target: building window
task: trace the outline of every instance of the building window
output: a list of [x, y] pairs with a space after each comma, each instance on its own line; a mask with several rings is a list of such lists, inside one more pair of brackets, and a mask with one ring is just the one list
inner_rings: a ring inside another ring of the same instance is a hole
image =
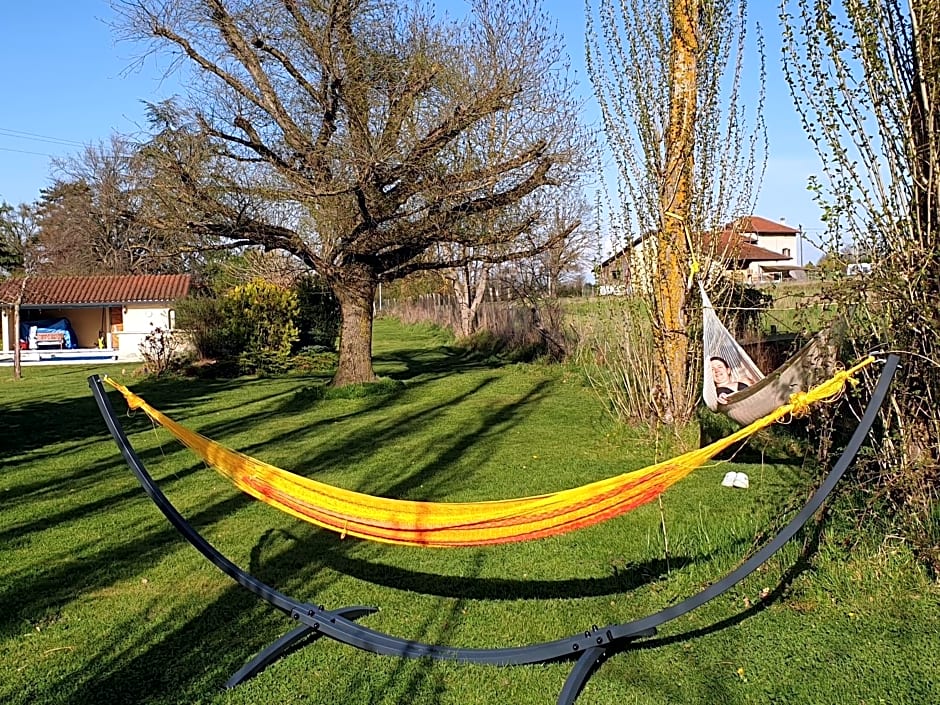
[[782, 253], [785, 257], [789, 257], [791, 256], [791, 252], [790, 248], [783, 248]]

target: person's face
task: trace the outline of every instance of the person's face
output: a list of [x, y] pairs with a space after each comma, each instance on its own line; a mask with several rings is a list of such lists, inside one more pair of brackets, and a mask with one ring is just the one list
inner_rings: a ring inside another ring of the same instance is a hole
[[723, 386], [730, 382], [730, 370], [724, 363], [718, 360], [713, 360], [710, 362], [713, 379], [717, 387], [718, 386]]

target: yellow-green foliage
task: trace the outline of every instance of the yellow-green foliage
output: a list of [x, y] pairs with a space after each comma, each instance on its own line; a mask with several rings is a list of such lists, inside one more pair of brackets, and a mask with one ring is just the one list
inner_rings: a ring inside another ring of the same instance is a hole
[[297, 292], [260, 279], [255, 279], [246, 284], [236, 286], [225, 295], [223, 310], [227, 319], [226, 326], [242, 351], [238, 359], [243, 372], [252, 373], [278, 372], [286, 368], [291, 352], [292, 343], [298, 339], [299, 332], [295, 322], [299, 311]]

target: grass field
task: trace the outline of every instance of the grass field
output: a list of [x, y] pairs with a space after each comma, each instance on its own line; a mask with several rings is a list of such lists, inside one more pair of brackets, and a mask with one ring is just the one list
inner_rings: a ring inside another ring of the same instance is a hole
[[[370, 395], [323, 395], [321, 376], [226, 380], [138, 379], [118, 368], [28, 367], [21, 382], [0, 369], [0, 606], [0, 702], [14, 704], [91, 703], [291, 703], [554, 704], [572, 664], [506, 668], [384, 658], [324, 640], [299, 649], [238, 689], [222, 690], [230, 674], [294, 624], [231, 582], [183, 540], [144, 495], [108, 436], [84, 380], [92, 371], [113, 374], [172, 417], [227, 445], [317, 479], [370, 493], [429, 500], [491, 499], [539, 493], [586, 483], [675, 454], [675, 443], [614, 425], [576, 371], [563, 366], [484, 364], [451, 352], [442, 333], [381, 320], [376, 323], [376, 366], [380, 374], [397, 381]], [[801, 458], [754, 464], [717, 464], [700, 469], [655, 502], [601, 526], [541, 541], [479, 549], [409, 549], [339, 538], [245, 497], [137, 414], [123, 419], [134, 446], [171, 500], [207, 538], [238, 564], [287, 594], [332, 608], [361, 603], [382, 608], [362, 623], [406, 638], [459, 646], [507, 646], [560, 638], [596, 625], [626, 622], [674, 603], [724, 575], [752, 551], [758, 536], [783, 522], [805, 497], [813, 481]], [[728, 594], [672, 624], [635, 650], [616, 655], [592, 677], [578, 703], [940, 703], [940, 593], [902, 547], [850, 535], [837, 524], [807, 561], [796, 543]], [[750, 474], [750, 490], [723, 489], [719, 482], [729, 468]], [[810, 532], [802, 539], [812, 547], [820, 536]]]

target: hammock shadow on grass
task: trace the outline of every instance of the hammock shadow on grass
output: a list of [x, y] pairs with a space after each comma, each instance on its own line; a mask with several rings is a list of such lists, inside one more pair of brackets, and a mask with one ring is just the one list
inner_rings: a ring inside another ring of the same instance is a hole
[[[73, 674], [51, 675], [44, 684], [47, 703], [66, 695], [71, 705], [96, 705], [103, 702], [137, 703], [156, 702], [195, 702], [210, 697], [226, 699], [219, 692], [224, 682], [244, 663], [296, 624], [240, 587], [234, 585], [223, 590], [214, 600], [206, 602], [188, 619], [168, 629], [167, 620], [142, 619], [115, 625], [115, 633], [133, 634], [132, 643], [101, 644], [95, 656], [84, 662], [80, 679]], [[325, 642], [301, 648], [293, 661], [285, 662], [288, 671], [269, 676], [278, 683], [272, 688], [259, 679], [252, 684], [246, 696], [250, 702], [274, 702], [281, 699], [285, 681], [296, 685], [294, 696], [308, 695], [313, 702], [411, 702], [414, 694], [424, 691], [420, 702], [439, 703], [439, 697], [428, 698], [428, 689], [434, 687], [433, 672], [447, 666], [429, 660], [377, 658], [374, 654], [352, 650], [340, 644]], [[429, 638], [443, 644], [453, 638], [449, 625], [461, 611], [459, 603], [421, 616], [421, 623], [415, 628], [418, 638]], [[329, 581], [320, 579], [314, 586], [306, 585], [314, 592], [329, 592]], [[315, 672], [325, 671], [329, 677], [315, 677]]]
[[[309, 537], [299, 538], [289, 531], [269, 529], [259, 538], [251, 552], [251, 573], [274, 585], [297, 579], [299, 571], [315, 572], [315, 567], [320, 566], [340, 574], [378, 586], [441, 598], [495, 601], [529, 599], [575, 599], [623, 594], [667, 578], [671, 573], [710, 560], [712, 554], [649, 559], [611, 566], [611, 575], [549, 580], [476, 577], [465, 575], [448, 575], [404, 568], [348, 555], [331, 532], [315, 531]], [[268, 560], [265, 555], [270, 546], [287, 542], [291, 545], [290, 551], [282, 551], [276, 559]], [[738, 549], [749, 541], [738, 539], [725, 546], [721, 550]], [[290, 552], [291, 558], [283, 557]]]
[[[66, 694], [73, 705], [88, 705], [104, 702], [190, 702], [218, 691], [222, 683], [248, 659], [286, 631], [293, 623], [238, 586], [232, 586], [204, 605], [192, 617], [170, 630], [159, 620], [142, 628], [137, 622], [131, 622], [124, 631], [134, 635], [133, 644], [119, 648], [102, 644], [96, 656], [84, 663], [81, 680], [65, 673], [58, 684], [53, 675], [43, 687], [51, 702], [54, 693]], [[310, 646], [311, 654], [297, 653], [284, 672], [270, 676], [279, 682], [285, 679], [295, 682], [297, 670], [308, 675], [302, 679], [302, 693], [331, 702], [385, 702], [424, 690], [423, 702], [440, 702], [427, 696], [428, 679], [443, 667], [435, 661], [379, 658], [372, 654], [352, 651], [337, 644], [325, 643]], [[631, 644], [627, 650], [650, 650], [702, 637], [745, 622], [779, 600], [796, 578], [808, 569], [820, 533], [813, 531], [811, 544], [796, 563], [790, 567], [765, 599], [705, 627]], [[435, 634], [438, 644], [449, 641], [446, 624], [460, 606], [459, 600], [452, 608], [426, 616], [418, 631]], [[277, 697], [284, 683], [270, 691], [263, 681], [257, 681], [253, 697], [260, 702]], [[305, 587], [314, 592], [325, 591], [330, 584], [321, 577]], [[331, 674], [328, 678], [309, 678], [313, 667]], [[678, 687], [674, 677], [664, 680], [665, 694]], [[636, 680], [635, 664], [626, 664]], [[662, 673], [649, 673], [650, 679], [662, 678]], [[281, 572], [268, 561], [266, 569]], [[275, 564], [286, 555], [281, 553], [272, 560]]]
[[[153, 700], [180, 702], [214, 691], [244, 662], [286, 631], [293, 623], [239, 587], [231, 586], [200, 608], [191, 618], [171, 629], [159, 621], [142, 626], [135, 621], [118, 630], [134, 635], [134, 644], [117, 649], [103, 645], [98, 654], [85, 664], [80, 685], [67, 675], [68, 684], [51, 685], [57, 693], [70, 693], [69, 702], [80, 705], [102, 702], [147, 702]], [[310, 655], [300, 654], [279, 681], [300, 669], [306, 674], [312, 660], [332, 676], [326, 679], [304, 678], [304, 692], [336, 702], [375, 702], [428, 688], [427, 679], [441, 666], [435, 662], [405, 659], [377, 659], [373, 654], [351, 651], [335, 643], [313, 644]], [[294, 571], [294, 562], [300, 558], [293, 549], [277, 550], [259, 565], [255, 553], [264, 549], [264, 542], [278, 539], [277, 533], [268, 532], [252, 553], [251, 566], [253, 574], [291, 575], [289, 582], [301, 582], [310, 599], [328, 590], [336, 578], [311, 566], [310, 575], [300, 578]], [[787, 586], [809, 565], [805, 561], [791, 568], [765, 601], [707, 627], [635, 644], [630, 648], [650, 649], [702, 636], [744, 622], [784, 594]], [[422, 615], [420, 624], [410, 630], [415, 638], [427, 638], [444, 645], [453, 639], [448, 624], [457, 623], [465, 596], [456, 588], [452, 605]], [[494, 582], [470, 576], [461, 579], [486, 588]], [[264, 683], [259, 681], [255, 697], [266, 698]], [[314, 553], [318, 547], [310, 544], [309, 550]], [[336, 665], [338, 658], [343, 660], [344, 667]], [[368, 668], [360, 677], [359, 668]], [[509, 599], [504, 592], [498, 598]], [[450, 578], [444, 583], [455, 585]]]

